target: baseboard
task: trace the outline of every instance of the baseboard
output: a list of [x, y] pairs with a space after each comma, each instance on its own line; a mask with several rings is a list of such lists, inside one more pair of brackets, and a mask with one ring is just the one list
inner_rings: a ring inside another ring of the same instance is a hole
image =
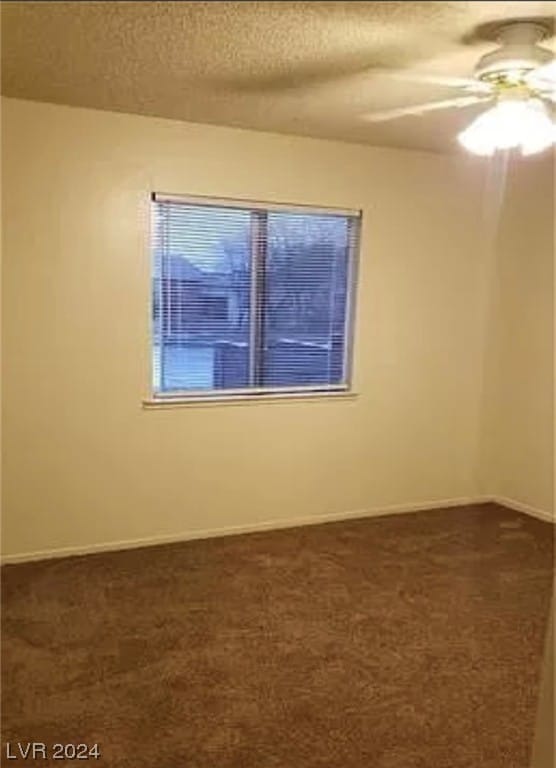
[[556, 516], [549, 511], [540, 509], [508, 497], [494, 495], [488, 498], [487, 500], [507, 508], [530, 516], [549, 523], [556, 524]]
[[264, 521], [256, 523], [207, 529], [188, 531], [178, 533], [100, 543], [91, 545], [68, 547], [1, 556], [1, 564], [6, 565], [24, 562], [84, 555], [196, 540], [314, 525], [330, 522], [386, 516], [438, 509], [445, 509], [485, 503], [494, 503], [512, 510], [526, 514], [546, 522], [556, 523], [556, 518], [548, 512], [509, 498], [501, 496], [486, 495], [470, 497], [458, 497], [379, 507], [369, 509], [355, 510], [304, 517]]
[[130, 549], [193, 540], [267, 531], [320, 524], [328, 522], [402, 514], [437, 509], [457, 507], [480, 503], [491, 500], [483, 497], [458, 497], [453, 498], [378, 507], [366, 510], [356, 510], [305, 517], [264, 521], [250, 524], [181, 532], [173, 534], [166, 534], [149, 537], [115, 541], [89, 545], [68, 547], [6, 555], [1, 558], [1, 565], [24, 562]]

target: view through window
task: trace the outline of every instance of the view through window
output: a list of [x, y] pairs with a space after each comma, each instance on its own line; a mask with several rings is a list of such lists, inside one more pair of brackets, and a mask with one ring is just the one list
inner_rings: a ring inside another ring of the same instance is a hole
[[305, 210], [295, 208], [201, 201], [153, 196], [153, 388], [156, 395], [221, 394], [226, 391], [260, 393], [278, 390], [322, 390], [347, 389], [349, 384], [352, 290], [359, 216], [355, 213]]

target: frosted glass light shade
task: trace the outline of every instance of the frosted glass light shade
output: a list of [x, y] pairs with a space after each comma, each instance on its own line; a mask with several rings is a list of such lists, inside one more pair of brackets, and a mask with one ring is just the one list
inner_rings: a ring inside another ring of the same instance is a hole
[[543, 151], [556, 140], [555, 126], [549, 116], [545, 106], [539, 99], [508, 100], [500, 101], [492, 108], [482, 114], [457, 136], [460, 144], [474, 154], [490, 156], [497, 150], [519, 147], [523, 155], [528, 155]]

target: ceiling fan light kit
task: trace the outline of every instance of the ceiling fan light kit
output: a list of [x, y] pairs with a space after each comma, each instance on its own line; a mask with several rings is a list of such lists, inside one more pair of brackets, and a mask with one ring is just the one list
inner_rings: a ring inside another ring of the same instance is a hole
[[469, 151], [477, 155], [490, 156], [497, 150], [505, 150], [513, 148], [520, 148], [523, 155], [528, 155], [543, 151], [551, 145], [556, 137], [554, 125], [547, 112], [545, 105], [538, 99], [500, 99], [496, 105], [482, 114], [458, 136], [459, 143]]

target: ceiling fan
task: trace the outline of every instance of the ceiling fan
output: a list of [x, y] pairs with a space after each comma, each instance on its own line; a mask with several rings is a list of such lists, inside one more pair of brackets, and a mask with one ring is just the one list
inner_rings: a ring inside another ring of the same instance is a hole
[[373, 122], [383, 122], [410, 115], [419, 116], [432, 111], [467, 107], [475, 105], [495, 103], [492, 107], [483, 113], [458, 135], [458, 140], [468, 150], [479, 155], [491, 155], [498, 149], [520, 147], [523, 154], [531, 154], [545, 150], [556, 141], [556, 126], [551, 117], [551, 108], [556, 102], [556, 60], [552, 51], [540, 44], [550, 35], [549, 29], [541, 23], [530, 21], [512, 21], [501, 24], [494, 32], [498, 47], [478, 61], [472, 78], [447, 78], [430, 75], [417, 76], [423, 81], [456, 88], [463, 93], [459, 97], [366, 114], [363, 119]]

